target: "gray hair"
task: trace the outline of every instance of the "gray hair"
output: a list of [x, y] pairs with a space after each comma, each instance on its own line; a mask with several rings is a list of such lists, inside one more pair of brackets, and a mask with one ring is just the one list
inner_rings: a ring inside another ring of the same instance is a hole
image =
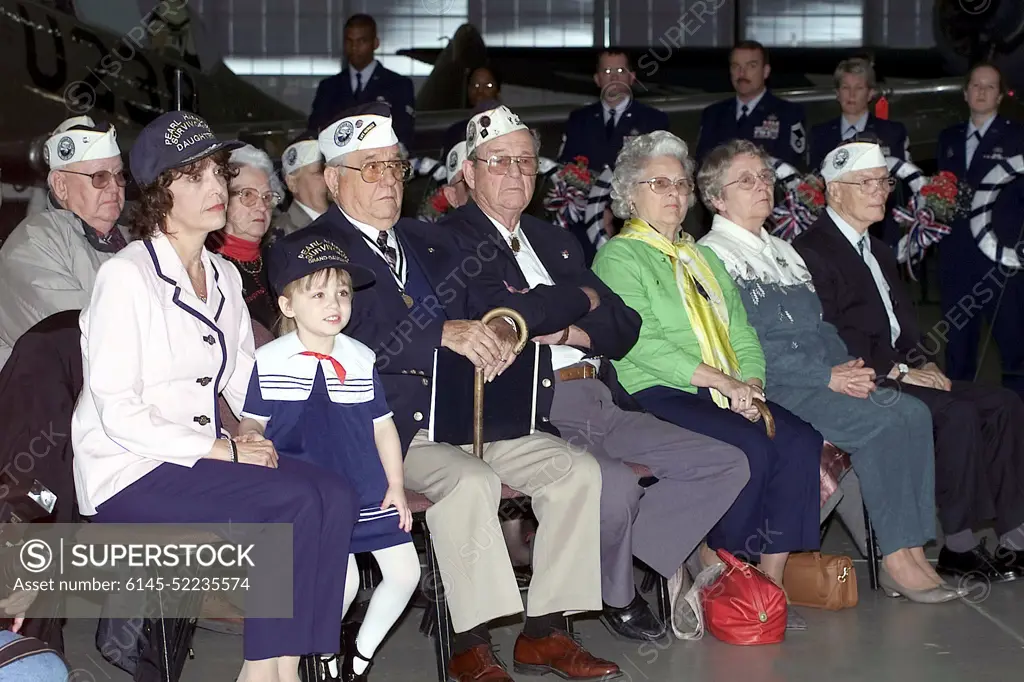
[[231, 152], [229, 159], [229, 164], [236, 167], [248, 166], [261, 171], [267, 176], [271, 191], [283, 197], [285, 193], [283, 185], [274, 168], [273, 162], [267, 153], [248, 144]]
[[876, 89], [876, 75], [872, 62], [867, 59], [858, 57], [844, 60], [839, 63], [834, 72], [834, 79], [835, 89], [840, 88], [843, 75], [856, 75], [864, 77], [869, 89]]
[[[634, 137], [625, 143], [617, 158], [611, 187], [612, 210], [614, 215], [622, 219], [628, 219], [631, 215], [630, 207], [632, 195], [641, 179], [644, 168], [649, 160], [656, 157], [667, 156], [677, 159], [682, 166], [687, 177], [692, 178], [694, 170], [694, 161], [690, 158], [686, 143], [675, 135], [667, 131], [654, 131], [650, 133]], [[692, 191], [688, 198], [688, 206], [692, 207], [696, 201]]]
[[752, 156], [760, 159], [767, 169], [773, 169], [771, 157], [759, 146], [747, 140], [739, 139], [733, 139], [714, 148], [705, 158], [697, 175], [697, 183], [704, 205], [713, 213], [717, 212], [713, 204], [715, 200], [721, 199], [726, 176], [734, 160], [740, 156]]

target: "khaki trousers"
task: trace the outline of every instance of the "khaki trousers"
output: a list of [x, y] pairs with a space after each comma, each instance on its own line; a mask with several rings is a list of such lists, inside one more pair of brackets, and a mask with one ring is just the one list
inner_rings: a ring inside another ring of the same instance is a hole
[[472, 455], [472, 447], [430, 442], [424, 429], [413, 438], [404, 463], [405, 486], [424, 495], [434, 503], [426, 515], [455, 633], [464, 632], [480, 624], [523, 611], [523, 604], [497, 516], [502, 483], [531, 497], [539, 526], [534, 540], [533, 575], [528, 594], [527, 616], [601, 609], [600, 522], [601, 473], [598, 463], [590, 454], [548, 434], [538, 433], [521, 438], [484, 444], [482, 460]]

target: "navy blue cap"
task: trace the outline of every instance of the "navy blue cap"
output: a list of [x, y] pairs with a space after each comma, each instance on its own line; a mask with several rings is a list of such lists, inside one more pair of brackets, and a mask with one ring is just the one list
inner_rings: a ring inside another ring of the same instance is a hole
[[226, 141], [217, 140], [206, 121], [193, 113], [182, 111], [172, 111], [163, 114], [147, 125], [140, 133], [131, 149], [129, 157], [131, 173], [138, 185], [143, 187], [151, 184], [165, 171], [188, 165], [221, 150], [231, 150], [244, 146], [244, 143], [236, 140]]
[[350, 263], [348, 256], [342, 248], [335, 242], [314, 231], [303, 229], [276, 240], [270, 248], [268, 256], [268, 276], [270, 285], [276, 295], [281, 295], [287, 285], [317, 271], [330, 268], [339, 268], [348, 272], [352, 280], [352, 287], [356, 289], [372, 284], [375, 279], [373, 271], [368, 268]]

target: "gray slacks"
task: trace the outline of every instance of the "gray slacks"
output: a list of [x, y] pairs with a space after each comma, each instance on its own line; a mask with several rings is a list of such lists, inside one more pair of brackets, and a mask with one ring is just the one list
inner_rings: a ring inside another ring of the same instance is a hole
[[[598, 460], [603, 478], [600, 502], [602, 596], [607, 605], [620, 608], [630, 604], [636, 593], [632, 560], [634, 556], [665, 577], [670, 577], [731, 505], [750, 478], [746, 456], [738, 448], [665, 422], [647, 413], [623, 411], [614, 404], [609, 389], [597, 378], [557, 382], [549, 419], [574, 449], [586, 449]], [[645, 490], [639, 486], [636, 475], [624, 462], [646, 465], [659, 481]]]
[[934, 445], [931, 414], [927, 406], [912, 396], [883, 387], [876, 390], [869, 399], [854, 398], [827, 388], [800, 388], [769, 386], [771, 399], [811, 424], [830, 442], [851, 455], [851, 462], [860, 482], [862, 496], [876, 534], [880, 550], [884, 555], [903, 548], [922, 546], [936, 537], [936, 526]]

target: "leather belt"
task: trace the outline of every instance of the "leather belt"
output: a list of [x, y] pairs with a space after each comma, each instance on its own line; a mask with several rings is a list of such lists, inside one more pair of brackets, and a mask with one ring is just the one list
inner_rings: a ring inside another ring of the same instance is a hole
[[582, 379], [592, 379], [597, 377], [597, 369], [591, 363], [583, 363], [558, 370], [558, 376], [561, 381], [570, 381]]

